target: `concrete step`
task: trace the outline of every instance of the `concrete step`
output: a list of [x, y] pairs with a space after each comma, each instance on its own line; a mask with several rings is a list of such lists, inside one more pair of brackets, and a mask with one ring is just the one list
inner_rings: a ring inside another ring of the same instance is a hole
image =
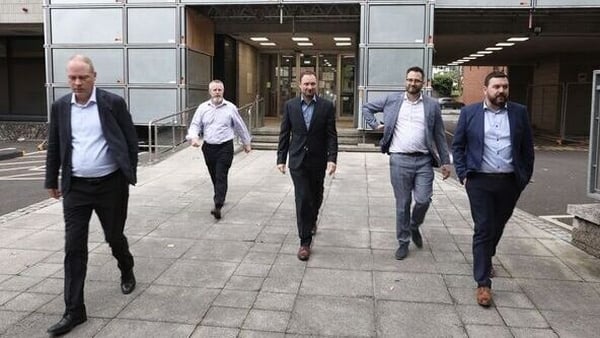
[[[380, 152], [380, 148], [374, 145], [370, 144], [354, 144], [356, 145], [339, 144], [338, 151], [343, 152]], [[277, 150], [278, 143], [272, 143], [256, 142], [252, 141], [252, 149], [257, 150]]]

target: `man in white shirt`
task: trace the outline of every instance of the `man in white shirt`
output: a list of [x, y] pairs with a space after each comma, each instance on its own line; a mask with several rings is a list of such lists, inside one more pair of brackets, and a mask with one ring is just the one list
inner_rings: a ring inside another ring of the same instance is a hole
[[[401, 260], [407, 257], [410, 237], [419, 249], [423, 246], [422, 236], [419, 230], [431, 202], [434, 175], [433, 168], [441, 166], [443, 179], [449, 177], [451, 171], [449, 153], [445, 138], [445, 131], [438, 102], [421, 93], [424, 82], [424, 71], [419, 67], [410, 67], [406, 73], [405, 92], [395, 93], [365, 104], [362, 108], [363, 115], [371, 128], [378, 130], [383, 129], [383, 136], [380, 142], [382, 152], [390, 155], [390, 175], [396, 201], [396, 235], [399, 245], [395, 255], [396, 259]], [[380, 124], [375, 118], [374, 113], [384, 112], [384, 124]], [[415, 204], [411, 211], [410, 207], [414, 197]]]
[[[208, 84], [211, 98], [199, 105], [194, 115], [186, 137], [193, 147], [201, 147], [212, 182], [214, 191], [214, 207], [211, 212], [215, 219], [221, 219], [222, 215], [221, 210], [224, 204], [228, 187], [228, 172], [232, 163], [234, 150], [233, 139], [236, 134], [240, 138], [246, 153], [251, 152], [251, 138], [247, 128], [234, 104], [224, 99], [224, 84], [219, 80], [214, 80]], [[203, 142], [199, 139], [203, 137]]]

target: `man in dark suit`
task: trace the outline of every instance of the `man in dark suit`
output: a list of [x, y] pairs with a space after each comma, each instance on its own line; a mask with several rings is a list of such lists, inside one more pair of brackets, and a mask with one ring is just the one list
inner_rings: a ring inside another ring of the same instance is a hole
[[323, 200], [323, 188], [325, 173], [332, 175], [336, 169], [337, 154], [338, 148], [335, 120], [335, 108], [330, 101], [316, 95], [317, 81], [315, 73], [311, 71], [304, 71], [300, 77], [301, 97], [293, 98], [285, 103], [279, 138], [277, 157], [277, 169], [284, 174], [286, 161], [289, 152], [289, 167], [295, 191], [296, 214], [298, 231], [300, 239], [300, 247], [297, 256], [302, 261], [309, 260], [312, 237], [316, 231], [316, 226], [319, 209]]
[[[422, 93], [424, 82], [424, 71], [417, 66], [408, 68], [406, 73], [405, 92], [395, 93], [367, 103], [361, 108], [366, 121], [373, 129], [383, 130], [383, 136], [380, 142], [382, 152], [390, 155], [390, 177], [396, 201], [396, 238], [399, 245], [394, 257], [400, 261], [408, 256], [410, 237], [418, 248], [422, 248], [423, 242], [419, 227], [423, 222], [431, 201], [434, 176], [433, 167], [441, 167], [443, 180], [449, 177], [451, 171], [449, 153], [445, 138], [445, 131], [438, 102]], [[373, 115], [378, 112], [384, 112], [384, 124], [380, 124]], [[411, 212], [413, 198], [415, 202]]]
[[509, 83], [507, 75], [501, 72], [492, 72], [486, 76], [484, 83], [484, 101], [462, 108], [455, 132], [453, 143], [453, 155], [457, 176], [466, 189], [470, 203], [471, 214], [474, 222], [473, 249], [473, 268], [474, 278], [477, 283], [476, 299], [479, 305], [486, 307], [490, 306], [492, 301], [491, 287], [492, 283], [490, 278], [494, 276], [492, 260], [506, 223], [511, 216], [519, 196], [529, 182], [533, 172], [534, 158], [534, 150], [527, 110], [525, 106], [508, 101]]
[[[134, 290], [136, 283], [133, 271], [134, 261], [128, 245], [127, 239], [123, 233], [126, 219], [130, 184], [136, 184], [137, 157], [138, 149], [136, 131], [124, 100], [120, 97], [95, 87], [96, 73], [91, 59], [81, 55], [74, 55], [67, 64], [67, 76], [72, 92], [52, 104], [48, 140], [45, 186], [52, 198], [63, 198], [63, 210], [65, 222], [64, 295], [66, 309], [60, 321], [47, 330], [52, 336], [64, 334], [87, 320], [84, 298], [84, 283], [87, 270], [89, 221], [92, 211], [96, 212], [113, 255], [117, 260], [121, 275], [121, 292], [127, 295]], [[58, 179], [59, 169], [61, 169], [61, 184], [59, 190]]]

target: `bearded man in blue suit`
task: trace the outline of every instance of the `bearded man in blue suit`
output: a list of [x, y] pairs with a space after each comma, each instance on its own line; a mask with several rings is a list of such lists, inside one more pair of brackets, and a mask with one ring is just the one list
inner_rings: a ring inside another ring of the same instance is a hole
[[501, 72], [492, 72], [484, 79], [484, 101], [464, 107], [461, 111], [452, 146], [455, 169], [460, 182], [465, 186], [469, 199], [472, 217], [474, 222], [473, 249], [473, 274], [477, 284], [476, 299], [478, 304], [485, 307], [490, 306], [492, 301], [491, 280], [495, 273], [492, 264], [492, 260], [506, 224], [511, 216], [519, 196], [529, 182], [533, 172], [534, 158], [534, 149], [530, 124], [528, 118], [528, 113], [525, 106], [508, 101], [509, 83], [507, 75]]

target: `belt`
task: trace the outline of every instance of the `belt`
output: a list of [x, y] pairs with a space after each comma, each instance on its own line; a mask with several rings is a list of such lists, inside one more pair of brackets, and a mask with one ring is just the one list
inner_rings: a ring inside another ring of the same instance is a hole
[[107, 180], [117, 175], [120, 171], [121, 170], [119, 170], [114, 171], [114, 172], [104, 176], [98, 177], [81, 177], [73, 176], [71, 180], [85, 182], [91, 184], [97, 184]]
[[429, 155], [429, 153], [417, 152], [411, 152], [407, 153], [399, 152], [401, 153], [396, 153], [398, 154], [406, 156], [416, 157], [420, 156]]
[[476, 172], [471, 174], [474, 176], [484, 177], [491, 178], [510, 178], [514, 177], [514, 173], [513, 172], [507, 173], [488, 173]]
[[215, 147], [224, 146], [233, 143], [233, 139], [220, 143], [213, 144], [205, 142], [203, 143], [206, 144], [208, 146]]

